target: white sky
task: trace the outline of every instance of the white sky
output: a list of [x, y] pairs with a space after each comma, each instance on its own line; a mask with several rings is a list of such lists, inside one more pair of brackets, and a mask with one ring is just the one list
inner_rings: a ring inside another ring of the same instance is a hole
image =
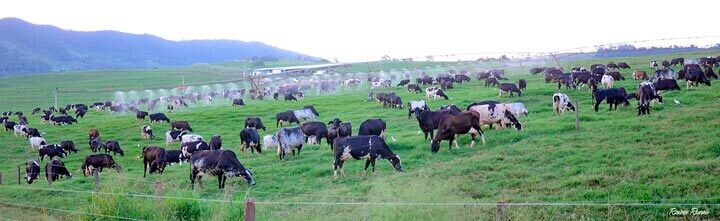
[[421, 57], [432, 54], [491, 52], [526, 52], [551, 51], [603, 43], [675, 37], [720, 35], [718, 28], [720, 1], [634, 1], [630, 0], [576, 1], [535, 1], [531, 0], [457, 1], [442, 0], [430, 1], [354, 0], [321, 1], [317, 0], [199, 1], [109, 0], [11, 0], [0, 3], [0, 17], [17, 17], [33, 23], [54, 25], [64, 29], [81, 31], [112, 30], [141, 34], [146, 33], [172, 40], [217, 39], [230, 39], [248, 41], [259, 41], [282, 48], [315, 56], [343, 61], [377, 60], [386, 53], [392, 57]]

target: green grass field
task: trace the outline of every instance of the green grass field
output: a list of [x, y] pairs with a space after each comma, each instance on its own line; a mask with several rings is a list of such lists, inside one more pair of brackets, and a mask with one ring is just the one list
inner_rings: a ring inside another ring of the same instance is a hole
[[[154, 174], [142, 178], [142, 160], [138, 157], [143, 146], [155, 145], [164, 146], [162, 138], [151, 141], [140, 140], [139, 127], [147, 122], [138, 122], [132, 114], [90, 113], [76, 125], [60, 126], [41, 124], [37, 116], [30, 117], [30, 125], [43, 131], [47, 140], [53, 144], [68, 139], [78, 144], [80, 152], [63, 159], [75, 176], [48, 185], [42, 172], [38, 183], [17, 185], [15, 178], [16, 167], [38, 156], [25, 139], [13, 137], [12, 132], [0, 133], [0, 148], [2, 180], [0, 187], [0, 217], [21, 220], [109, 220], [113, 218], [57, 211], [20, 208], [2, 203], [22, 204], [88, 213], [148, 220], [237, 220], [242, 218], [245, 198], [257, 199], [257, 218], [262, 220], [492, 220], [496, 214], [495, 202], [610, 203], [595, 205], [508, 206], [506, 215], [513, 220], [611, 220], [720, 219], [720, 104], [717, 85], [684, 90], [665, 93], [665, 105], [653, 105], [650, 116], [636, 116], [636, 102], [611, 112], [604, 103], [597, 114], [592, 111], [591, 95], [586, 87], [576, 91], [560, 90], [580, 103], [580, 130], [575, 130], [573, 115], [552, 116], [551, 95], [558, 91], [555, 84], [544, 84], [541, 75], [529, 75], [526, 67], [508, 68], [511, 83], [523, 78], [528, 80], [528, 88], [522, 97], [497, 97], [497, 89], [483, 87], [481, 82], [474, 80], [447, 92], [452, 99], [428, 101], [433, 110], [444, 104], [456, 104], [463, 108], [470, 103], [482, 100], [525, 103], [531, 114], [519, 118], [526, 128], [522, 131], [485, 129], [487, 144], [469, 148], [470, 136], [462, 136], [459, 142], [462, 148], [449, 150], [445, 141], [437, 154], [430, 153], [429, 141], [423, 140], [415, 118], [407, 119], [407, 110], [383, 109], [381, 104], [366, 101], [368, 85], [322, 95], [309, 94], [304, 101], [294, 102], [245, 100], [248, 106], [233, 108], [227, 100], [208, 106], [199, 106], [167, 114], [173, 120], [188, 120], [197, 133], [207, 138], [214, 134], [222, 134], [225, 148], [235, 151], [243, 164], [254, 171], [257, 185], [251, 188], [240, 178], [228, 182], [229, 190], [218, 190], [216, 177], [204, 177], [204, 188], [190, 189], [188, 164], [169, 166], [163, 175]], [[274, 117], [277, 112], [301, 107], [312, 103], [321, 114], [320, 121], [326, 122], [336, 117], [352, 122], [355, 134], [361, 122], [369, 118], [383, 118], [388, 124], [388, 144], [401, 157], [405, 172], [394, 172], [387, 161], [378, 161], [376, 173], [359, 176], [365, 161], [350, 161], [345, 164], [346, 178], [332, 179], [332, 154], [327, 144], [304, 147], [301, 155], [279, 161], [275, 150], [266, 150], [261, 154], [239, 153], [239, 132], [246, 116], [260, 116], [269, 129], [260, 135], [275, 133]], [[85, 89], [101, 89], [109, 85], [118, 88], [143, 88], [168, 85], [167, 79], [207, 81], [219, 81], [240, 77], [237, 72], [192, 67], [167, 70], [68, 73], [0, 79], [0, 109], [29, 112], [33, 106], [51, 106], [54, 87]], [[123, 173], [107, 170], [101, 174], [101, 192], [94, 195], [92, 177], [83, 177], [79, 169], [82, 159], [91, 153], [86, 142], [88, 128], [99, 128], [103, 139], [117, 139], [127, 154], [114, 157], [124, 169]], [[665, 59], [680, 55], [611, 59], [616, 62], [625, 60], [634, 68], [620, 72], [629, 80], [614, 83], [633, 92], [638, 82], [630, 78], [633, 69], [647, 69], [650, 59]], [[99, 93], [69, 95], [60, 104], [76, 101], [88, 102], [112, 96]], [[669, 216], [670, 208], [689, 210], [694, 207], [711, 212], [703, 216]], [[404, 101], [424, 99], [424, 94], [410, 94], [402, 87], [375, 91], [395, 91]], [[154, 182], [162, 182], [164, 200], [138, 196], [155, 194]], [[586, 66], [598, 62], [606, 63], [611, 60], [587, 60], [563, 64], [567, 66]], [[162, 137], [169, 124], [153, 124], [154, 132]], [[661, 204], [656, 203], [699, 203], [716, 205], [702, 206]], [[464, 205], [434, 205], [421, 203], [477, 203]], [[716, 53], [681, 54], [687, 58]], [[233, 202], [222, 202], [230, 189]], [[402, 68], [403, 64], [394, 64], [391, 68]]]

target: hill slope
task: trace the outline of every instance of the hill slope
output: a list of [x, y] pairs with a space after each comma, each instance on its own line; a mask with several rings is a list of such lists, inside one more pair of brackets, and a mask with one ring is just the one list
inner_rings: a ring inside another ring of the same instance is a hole
[[56, 71], [96, 69], [144, 68], [186, 65], [196, 63], [209, 63], [254, 57], [265, 57], [299, 59], [315, 59], [298, 53], [281, 49], [259, 42], [248, 42], [229, 40], [208, 40], [174, 41], [167, 40], [151, 35], [140, 35], [111, 31], [102, 31], [86, 32], [70, 31], [47, 25], [37, 25], [15, 18], [0, 19], [0, 75], [8, 75]]

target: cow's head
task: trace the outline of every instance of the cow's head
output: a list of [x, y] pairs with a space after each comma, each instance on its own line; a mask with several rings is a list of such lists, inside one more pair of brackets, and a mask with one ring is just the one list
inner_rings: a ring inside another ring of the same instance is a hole
[[433, 153], [437, 153], [439, 151], [440, 147], [440, 141], [432, 140], [431, 145], [431, 150]]
[[247, 182], [250, 186], [252, 186], [256, 185], [256, 183], [253, 177], [253, 173], [252, 170], [248, 169], [244, 169], [240, 174]]
[[334, 120], [328, 122], [328, 124], [332, 125], [332, 127], [338, 127], [342, 121], [337, 118], [332, 119]]
[[521, 130], [522, 128], [522, 124], [521, 124], [510, 110], [505, 110], [504, 113], [504, 117], [502, 121], [504, 121], [502, 123], [507, 127], [514, 126], [517, 130]]
[[403, 172], [403, 171], [400, 158], [399, 155], [395, 154], [388, 159], [393, 166], [394, 169], [399, 172]]

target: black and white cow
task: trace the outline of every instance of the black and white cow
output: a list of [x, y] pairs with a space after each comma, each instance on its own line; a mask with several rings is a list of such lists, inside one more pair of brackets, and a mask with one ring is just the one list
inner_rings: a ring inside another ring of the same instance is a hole
[[379, 159], [388, 159], [395, 170], [399, 172], [403, 172], [400, 157], [392, 151], [382, 138], [374, 135], [369, 136], [360, 136], [339, 138], [334, 141], [334, 153], [335, 157], [333, 163], [334, 172], [333, 173], [333, 177], [337, 177], [337, 170], [340, 170], [341, 175], [345, 177], [343, 166], [345, 161], [352, 159], [358, 160], [363, 158], [367, 159], [365, 165], [362, 175], [364, 175], [371, 164], [372, 166], [372, 172], [375, 173], [375, 162]]
[[39, 163], [35, 160], [28, 160], [25, 165], [26, 167], [26, 176], [25, 176], [27, 184], [32, 184], [38, 177], [40, 173], [40, 168]]
[[154, 113], [149, 115], [150, 119], [151, 124], [152, 123], [156, 122], [160, 122], [164, 121], [168, 123], [170, 123], [170, 119], [163, 113]]
[[369, 119], [362, 122], [359, 128], [358, 135], [377, 135], [383, 138], [385, 138], [385, 136], [386, 124], [384, 120], [377, 118], [375, 119]]
[[299, 155], [303, 145], [304, 145], [305, 135], [300, 127], [293, 127], [291, 128], [283, 128], [279, 129], [276, 135], [278, 143], [278, 156], [280, 160], [283, 160], [286, 155], [292, 152], [293, 156], [295, 155], [297, 149], [297, 154]]
[[32, 128], [26, 127], [23, 132], [25, 132], [26, 136], [28, 139], [34, 137], [42, 137], [42, 133], [37, 129], [36, 128]]
[[469, 110], [477, 113], [480, 121], [480, 125], [489, 125], [491, 129], [494, 124], [499, 124], [501, 128], [509, 127], [513, 126], [516, 130], [522, 130], [522, 125], [517, 119], [513, 113], [512, 109], [509, 105], [503, 104], [487, 104], [485, 105], [475, 105], [470, 107]]
[[256, 184], [250, 169], [246, 169], [239, 161], [235, 153], [229, 150], [208, 150], [204, 151], [200, 151], [192, 156], [189, 161], [191, 165], [191, 170], [190, 179], [192, 188], [193, 190], [196, 179], [202, 188], [201, 178], [205, 175], [218, 176], [218, 185], [219, 189], [223, 189], [227, 178], [231, 178], [239, 176], [243, 176], [248, 184], [252, 186]]
[[187, 161], [189, 159], [183, 155], [181, 150], [166, 150], [167, 156], [167, 161], [168, 165], [172, 165], [174, 163], [182, 164], [183, 161]]
[[263, 152], [262, 151], [262, 146], [260, 142], [260, 136], [255, 128], [245, 128], [240, 132], [240, 136], [241, 146], [240, 148], [243, 153], [247, 152], [246, 151], [246, 149], [250, 149], [250, 150], [253, 154], [256, 150], [259, 153]]
[[244, 128], [250, 128], [261, 129], [265, 132], [266, 128], [259, 117], [247, 117], [244, 123]]
[[58, 159], [55, 159], [45, 165], [46, 180], [54, 182], [56, 181], [63, 176], [70, 178], [72, 177], [72, 175], [69, 171], [65, 166], [65, 165], [62, 161]]
[[304, 109], [294, 110], [293, 112], [296, 118], [296, 119], [305, 121], [310, 120], [314, 121], [315, 120], [319, 117], [319, 114], [314, 107], [315, 106], [309, 105], [307, 105], [302, 108]]
[[77, 123], [77, 120], [70, 116], [67, 116], [66, 115], [62, 116], [53, 117], [50, 119], [53, 123], [55, 125], [60, 125], [67, 124], [72, 125], [73, 123]]
[[568, 110], [575, 112], [576, 110], [570, 99], [566, 94], [560, 93], [555, 93], [553, 96], [553, 106], [554, 114], [561, 114], [567, 111]]
[[143, 125], [141, 128], [141, 136], [143, 139], [147, 139], [150, 140], [154, 139], [154, 136], [152, 128], [148, 125]]
[[322, 138], [326, 138], [327, 140], [328, 131], [327, 127], [324, 123], [320, 122], [307, 122], [300, 125], [300, 129], [302, 130], [305, 135], [305, 142], [307, 143], [309, 138], [314, 136], [315, 140], [313, 142], [318, 145], [320, 144]]
[[177, 141], [181, 141], [182, 137], [188, 133], [189, 132], [185, 131], [169, 130], [171, 131], [167, 131], [165, 135], [166, 141], [166, 146], [169, 146], [172, 142]]
[[416, 109], [428, 111], [426, 110], [430, 110], [429, 106], [427, 104], [424, 100], [420, 100], [418, 101], [409, 101], [408, 104], [408, 119], [410, 119], [411, 115], [411, 114], [415, 113]]
[[193, 154], [198, 151], [205, 150], [210, 150], [210, 149], [209, 145], [204, 141], [200, 140], [198, 141], [186, 142], [181, 144], [181, 149], [184, 157], [188, 158]]
[[115, 169], [118, 173], [122, 173], [122, 167], [118, 164], [114, 160], [111, 155], [105, 154], [96, 154], [94, 155], [90, 155], [85, 158], [81, 167], [83, 171], [84, 176], [92, 175], [95, 170], [102, 172], [103, 168], [111, 168]]
[[436, 87], [429, 87], [425, 89], [427, 99], [431, 99], [435, 100], [439, 97], [441, 97], [447, 100], [449, 99], [447, 95], [445, 94], [443, 90]]
[[47, 143], [44, 138], [40, 137], [30, 137], [29, 139], [30, 147], [34, 149], [34, 148], [38, 148], [39, 149], [43, 147], [41, 146], [47, 145]]
[[122, 156], [124, 156], [124, 152], [121, 148], [118, 141], [113, 140], [109, 140], [104, 143], [104, 149], [106, 154], [110, 152], [113, 152], [113, 156], [114, 155], [119, 153]]

